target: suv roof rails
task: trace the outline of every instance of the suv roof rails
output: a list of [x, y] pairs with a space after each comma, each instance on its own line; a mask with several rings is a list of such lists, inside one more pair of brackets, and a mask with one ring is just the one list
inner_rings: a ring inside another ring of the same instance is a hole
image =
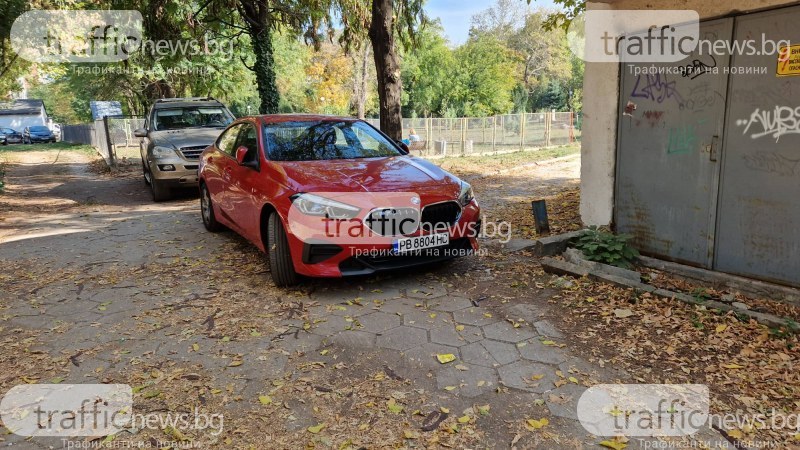
[[166, 98], [156, 99], [154, 103], [161, 103], [180, 102], [203, 101], [217, 101], [216, 99], [210, 96], [205, 97], [197, 97], [175, 98]]

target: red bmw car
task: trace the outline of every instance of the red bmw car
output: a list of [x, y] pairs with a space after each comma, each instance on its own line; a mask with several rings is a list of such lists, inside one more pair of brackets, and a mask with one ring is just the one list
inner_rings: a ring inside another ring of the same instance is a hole
[[274, 115], [238, 119], [201, 156], [199, 174], [202, 220], [208, 231], [215, 232], [227, 228], [237, 232], [267, 254], [273, 279], [279, 287], [297, 284], [301, 276], [336, 277], [367, 274], [433, 263], [471, 254], [478, 249], [477, 238], [480, 228], [480, 210], [470, 185], [429, 162], [409, 155], [406, 145], [394, 141], [366, 122], [350, 118], [301, 115]]

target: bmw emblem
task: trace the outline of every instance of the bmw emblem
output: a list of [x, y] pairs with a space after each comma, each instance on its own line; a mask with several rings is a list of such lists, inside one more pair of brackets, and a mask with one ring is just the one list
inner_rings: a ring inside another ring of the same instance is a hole
[[420, 204], [420, 200], [419, 197], [412, 197], [411, 202], [414, 205], [418, 205]]

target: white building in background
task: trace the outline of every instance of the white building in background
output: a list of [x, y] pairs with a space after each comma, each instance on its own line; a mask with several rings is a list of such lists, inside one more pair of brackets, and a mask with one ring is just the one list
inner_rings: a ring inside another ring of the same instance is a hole
[[18, 99], [6, 102], [0, 102], [0, 127], [7, 127], [21, 132], [25, 127], [38, 125], [45, 126], [50, 126], [51, 122], [47, 114], [43, 101], [36, 99]]

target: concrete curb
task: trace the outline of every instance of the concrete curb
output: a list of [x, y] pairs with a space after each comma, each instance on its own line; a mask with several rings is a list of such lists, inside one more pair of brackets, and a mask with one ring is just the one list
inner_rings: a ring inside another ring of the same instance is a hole
[[578, 277], [587, 277], [596, 281], [609, 283], [618, 287], [634, 289], [641, 292], [647, 292], [660, 297], [677, 300], [693, 305], [701, 306], [726, 312], [734, 312], [748, 317], [766, 326], [773, 328], [780, 328], [785, 327], [792, 332], [798, 331], [787, 326], [789, 322], [787, 319], [775, 315], [736, 308], [727, 304], [711, 300], [701, 301], [689, 295], [658, 288], [654, 286], [609, 274], [600, 269], [590, 270], [579, 265], [549, 257], [545, 257], [541, 261], [542, 266], [546, 272], [558, 275], [568, 275]]

